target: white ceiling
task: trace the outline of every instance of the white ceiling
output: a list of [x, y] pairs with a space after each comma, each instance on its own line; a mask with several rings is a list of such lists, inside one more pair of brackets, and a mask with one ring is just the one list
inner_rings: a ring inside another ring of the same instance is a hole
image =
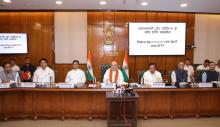
[[[12, 3], [9, 4], [5, 3], [1, 0], [0, 1], [0, 10], [137, 10], [164, 11], [171, 11], [188, 12], [192, 12], [213, 13], [220, 13], [220, 0], [104, 0], [108, 3], [106, 5], [102, 6], [98, 3], [102, 0], [62, 0], [64, 4], [60, 5], [56, 5], [55, 2], [57, 0], [12, 0]], [[182, 3], [187, 3], [189, 7], [183, 8], [181, 8], [180, 5]], [[147, 1], [149, 5], [145, 6], [141, 6], [141, 2], [144, 2], [142, 1]]]

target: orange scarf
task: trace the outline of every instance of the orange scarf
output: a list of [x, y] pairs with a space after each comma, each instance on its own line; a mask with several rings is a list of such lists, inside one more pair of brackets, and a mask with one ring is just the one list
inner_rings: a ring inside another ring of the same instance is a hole
[[112, 71], [114, 70], [110, 69], [109, 75], [109, 79], [110, 83], [112, 83], [117, 82], [118, 78], [118, 70], [117, 68], [116, 73], [115, 76], [114, 81], [112, 81]]

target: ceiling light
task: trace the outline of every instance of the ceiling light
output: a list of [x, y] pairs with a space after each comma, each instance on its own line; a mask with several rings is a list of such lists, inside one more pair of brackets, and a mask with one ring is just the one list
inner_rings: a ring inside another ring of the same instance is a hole
[[143, 6], [147, 6], [149, 4], [146, 2], [142, 2], [141, 5]]
[[3, 0], [3, 2], [7, 3], [11, 3], [13, 1], [9, 0]]
[[107, 4], [106, 1], [100, 1], [100, 3], [98, 4], [102, 5], [106, 5]]
[[183, 8], [188, 6], [188, 4], [187, 3], [184, 3], [180, 4], [180, 8], [181, 6]]
[[56, 1], [57, 6], [58, 5], [62, 5], [63, 3], [64, 2], [57, 0], [59, 1]]

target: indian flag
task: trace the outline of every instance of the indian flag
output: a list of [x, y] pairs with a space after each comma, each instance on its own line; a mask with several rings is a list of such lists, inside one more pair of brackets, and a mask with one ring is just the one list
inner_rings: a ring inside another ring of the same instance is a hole
[[125, 82], [128, 82], [129, 78], [129, 74], [128, 63], [128, 57], [126, 52], [125, 55], [125, 56], [123, 61], [122, 72], [124, 79]]
[[88, 81], [92, 81], [94, 78], [92, 64], [92, 59], [90, 49], [88, 53], [87, 63], [88, 77]]

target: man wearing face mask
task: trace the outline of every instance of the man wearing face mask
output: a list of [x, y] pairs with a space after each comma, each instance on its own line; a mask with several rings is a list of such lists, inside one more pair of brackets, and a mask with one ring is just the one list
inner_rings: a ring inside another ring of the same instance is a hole
[[4, 65], [4, 69], [1, 73], [0, 71], [0, 82], [3, 83], [10, 83], [17, 82], [19, 79], [20, 81], [19, 76], [19, 75], [17, 71], [13, 71], [12, 68], [11, 64], [9, 63], [5, 63]]
[[32, 82], [32, 78], [35, 70], [36, 70], [36, 68], [32, 63], [31, 65], [31, 61], [29, 57], [25, 57], [24, 62], [25, 64], [21, 67], [21, 71], [22, 77], [23, 82]]
[[46, 83], [53, 82], [55, 81], [55, 77], [54, 72], [51, 68], [48, 67], [48, 63], [47, 59], [43, 58], [41, 58], [39, 62], [40, 66], [40, 68], [39, 66], [35, 72], [34, 71], [33, 82], [37, 82]]
[[68, 72], [66, 77], [65, 82], [69, 83], [73, 83], [73, 84], [78, 86], [79, 87], [84, 85], [86, 81], [86, 79], [84, 71], [83, 72], [80, 68], [79, 70], [79, 61], [77, 60], [75, 60], [71, 63], [73, 64], [72, 66], [72, 70]]
[[148, 66], [149, 70], [145, 72], [143, 76], [144, 82], [144, 84], [147, 83], [162, 82], [163, 82], [162, 78], [161, 73], [156, 70], [156, 64], [154, 63], [150, 63]]
[[111, 64], [111, 68], [106, 71], [104, 75], [103, 82], [106, 83], [111, 83], [109, 84], [113, 83], [116, 83], [120, 85], [124, 83], [124, 80], [122, 72], [118, 69], [118, 65], [116, 61], [113, 61]]

